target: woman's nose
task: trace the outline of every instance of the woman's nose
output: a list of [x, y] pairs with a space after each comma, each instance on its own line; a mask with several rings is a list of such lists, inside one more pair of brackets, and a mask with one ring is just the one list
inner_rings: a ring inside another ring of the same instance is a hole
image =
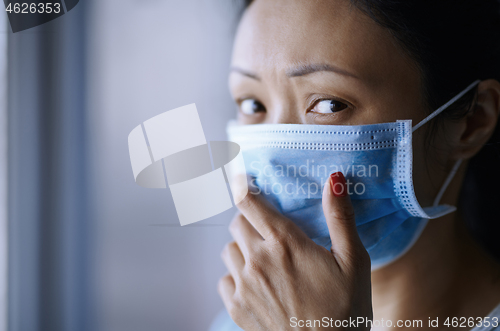
[[273, 124], [304, 124], [302, 119], [297, 110], [294, 106], [290, 105], [285, 105], [277, 107], [271, 111], [266, 121], [266, 123]]

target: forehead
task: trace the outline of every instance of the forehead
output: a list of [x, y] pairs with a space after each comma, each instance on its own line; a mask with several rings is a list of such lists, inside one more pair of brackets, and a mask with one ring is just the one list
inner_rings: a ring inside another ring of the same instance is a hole
[[315, 63], [326, 63], [336, 65], [361, 77], [366, 80], [378, 80], [381, 74], [397, 71], [410, 65], [410, 61], [402, 50], [395, 42], [389, 31], [381, 27], [370, 18], [357, 9], [346, 0], [256, 0], [247, 9], [240, 23], [234, 45], [232, 64], [264, 74], [269, 71], [284, 71], [288, 68], [295, 65]]

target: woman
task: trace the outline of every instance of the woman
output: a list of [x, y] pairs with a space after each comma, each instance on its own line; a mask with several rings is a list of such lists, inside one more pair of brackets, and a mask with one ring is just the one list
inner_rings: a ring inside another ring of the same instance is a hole
[[[219, 283], [219, 291], [227, 310], [216, 319], [210, 330], [272, 330], [338, 328], [375, 329], [405, 328], [499, 330], [500, 304], [500, 267], [494, 258], [499, 196], [499, 130], [497, 125], [500, 109], [500, 12], [498, 2], [493, 0], [456, 1], [324, 0], [312, 1], [256, 0], [247, 4], [235, 40], [229, 84], [233, 96], [239, 107], [238, 124], [229, 128], [230, 136], [240, 143], [248, 172], [252, 175], [249, 183], [250, 193], [238, 205], [240, 212], [231, 223], [230, 231], [234, 239], [221, 254], [229, 272]], [[322, 180], [324, 186], [318, 195], [310, 188], [322, 166], [333, 174]], [[296, 173], [316, 168], [316, 173]], [[298, 192], [305, 184], [309, 192]], [[366, 175], [371, 165], [375, 172]]]

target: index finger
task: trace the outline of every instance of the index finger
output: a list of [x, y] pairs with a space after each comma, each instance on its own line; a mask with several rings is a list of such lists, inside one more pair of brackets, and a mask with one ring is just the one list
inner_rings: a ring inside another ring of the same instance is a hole
[[[275, 236], [283, 231], [290, 231], [290, 225], [293, 223], [285, 217], [264, 198], [258, 191], [249, 188], [253, 185], [248, 185], [249, 189], [246, 195], [236, 206], [247, 220], [248, 220], [264, 239]], [[248, 180], [245, 176], [244, 181]], [[242, 180], [241, 177], [236, 180]]]

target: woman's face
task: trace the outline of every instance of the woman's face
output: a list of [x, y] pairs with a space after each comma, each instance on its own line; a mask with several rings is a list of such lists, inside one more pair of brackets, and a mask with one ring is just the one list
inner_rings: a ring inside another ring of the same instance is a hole
[[258, 0], [249, 7], [241, 21], [235, 42], [230, 79], [230, 89], [239, 106], [239, 120], [243, 123], [281, 123], [353, 125], [379, 123], [405, 119], [419, 120], [425, 116], [426, 111], [422, 106], [419, 74], [408, 57], [394, 41], [389, 32], [344, 0], [295, 1], [285, 0], [262, 1]]
[[[417, 67], [396, 42], [388, 30], [384, 29], [345, 0], [292, 1], [288, 0], [256, 0], [247, 9], [240, 23], [234, 46], [229, 84], [232, 95], [238, 106], [238, 119], [242, 124], [281, 123], [335, 125], [355, 125], [391, 122], [401, 119], [412, 119], [414, 124], [424, 118], [429, 112], [422, 101], [421, 80]], [[423, 140], [421, 136], [414, 136], [415, 162], [415, 176], [442, 177], [438, 174], [429, 174], [418, 160], [423, 158]], [[428, 205], [436, 193], [437, 185], [417, 185], [415, 189], [421, 204]]]

